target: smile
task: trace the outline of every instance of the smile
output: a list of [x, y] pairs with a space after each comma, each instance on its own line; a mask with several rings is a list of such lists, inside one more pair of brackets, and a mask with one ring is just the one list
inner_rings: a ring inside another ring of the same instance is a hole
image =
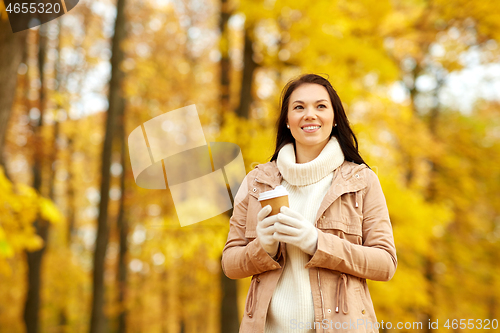
[[321, 126], [307, 126], [302, 128], [305, 132], [310, 133], [316, 132]]

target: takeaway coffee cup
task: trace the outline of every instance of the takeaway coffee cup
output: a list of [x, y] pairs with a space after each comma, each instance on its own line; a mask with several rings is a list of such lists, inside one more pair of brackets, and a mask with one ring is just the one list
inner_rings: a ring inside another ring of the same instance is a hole
[[275, 215], [279, 213], [282, 206], [286, 206], [289, 207], [288, 196], [288, 192], [284, 186], [279, 185], [273, 190], [260, 193], [258, 201], [261, 203], [262, 208], [268, 205], [271, 205], [272, 209], [271, 213], [267, 216]]

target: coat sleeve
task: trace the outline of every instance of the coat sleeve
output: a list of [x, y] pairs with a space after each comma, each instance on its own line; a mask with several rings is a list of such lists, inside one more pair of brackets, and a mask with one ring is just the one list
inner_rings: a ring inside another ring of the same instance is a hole
[[381, 281], [389, 281], [395, 273], [397, 266], [397, 259], [392, 227], [386, 202], [378, 177], [372, 170], [367, 168], [365, 174], [367, 185], [362, 208], [363, 219], [362, 223], [363, 245], [354, 244], [335, 235], [324, 232], [318, 228], [318, 243], [317, 250], [305, 267], [320, 267], [338, 271], [362, 278]]
[[266, 252], [260, 243], [258, 237], [250, 241], [245, 236], [248, 209], [248, 205], [250, 198], [248, 181], [253, 178], [253, 169], [244, 179], [235, 197], [235, 206], [229, 222], [229, 231], [227, 241], [223, 250], [221, 263], [224, 274], [231, 279], [239, 279], [258, 274], [267, 271], [282, 268], [277, 261], [282, 254], [282, 246], [279, 247], [279, 251], [276, 257], [276, 261]]

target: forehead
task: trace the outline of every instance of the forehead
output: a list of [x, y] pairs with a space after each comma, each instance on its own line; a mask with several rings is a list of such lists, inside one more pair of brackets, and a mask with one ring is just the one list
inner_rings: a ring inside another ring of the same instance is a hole
[[324, 86], [317, 84], [306, 83], [301, 85], [294, 90], [290, 96], [290, 104], [298, 100], [302, 101], [305, 103], [312, 103], [316, 101], [321, 99], [325, 99], [329, 102], [331, 102], [328, 92]]

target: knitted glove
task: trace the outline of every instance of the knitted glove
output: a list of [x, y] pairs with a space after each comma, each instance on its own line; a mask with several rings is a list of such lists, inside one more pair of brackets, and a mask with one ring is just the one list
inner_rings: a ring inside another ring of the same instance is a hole
[[305, 253], [312, 255], [316, 252], [317, 247], [318, 233], [316, 227], [307, 220], [299, 213], [288, 207], [284, 206], [280, 208], [280, 213], [276, 215], [278, 220], [274, 225], [276, 232], [273, 237], [277, 241], [282, 241], [298, 247]]
[[271, 206], [267, 205], [261, 209], [257, 215], [257, 219], [258, 221], [256, 229], [257, 237], [260, 243], [264, 249], [270, 256], [274, 258], [278, 251], [279, 242], [273, 238], [273, 234], [275, 233], [275, 229], [274, 225], [277, 220], [277, 215], [273, 215], [269, 217], [267, 217], [272, 210]]

